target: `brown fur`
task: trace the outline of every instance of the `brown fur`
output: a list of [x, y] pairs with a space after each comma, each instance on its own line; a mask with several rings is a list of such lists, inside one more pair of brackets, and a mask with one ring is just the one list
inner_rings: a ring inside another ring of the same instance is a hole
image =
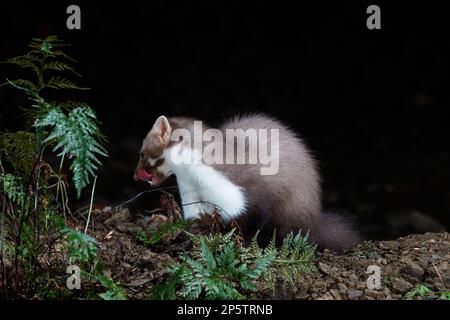
[[267, 244], [276, 228], [278, 244], [290, 231], [297, 232], [301, 229], [304, 233], [309, 232], [312, 240], [321, 248], [327, 248], [341, 252], [356, 244], [359, 240], [359, 236], [349, 221], [335, 214], [322, 212], [320, 178], [316, 162], [303, 141], [290, 129], [280, 122], [265, 115], [258, 114], [254, 115], [238, 117], [223, 124], [220, 129], [224, 132], [228, 128], [254, 128], [279, 129], [280, 135], [280, 163], [279, 172], [272, 176], [260, 176], [260, 164], [250, 165], [224, 165], [216, 166], [234, 183], [243, 187], [250, 205], [250, 210], [238, 219], [244, 233], [244, 238], [248, 241], [260, 229], [260, 244]]

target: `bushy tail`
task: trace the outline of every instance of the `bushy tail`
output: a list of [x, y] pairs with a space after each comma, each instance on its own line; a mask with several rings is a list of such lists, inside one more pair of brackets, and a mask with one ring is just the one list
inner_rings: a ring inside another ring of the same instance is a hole
[[342, 253], [351, 248], [361, 241], [361, 238], [353, 224], [347, 217], [331, 212], [326, 212], [321, 215], [318, 223], [316, 223], [310, 232], [311, 240], [316, 243], [319, 249], [329, 249], [338, 253]]

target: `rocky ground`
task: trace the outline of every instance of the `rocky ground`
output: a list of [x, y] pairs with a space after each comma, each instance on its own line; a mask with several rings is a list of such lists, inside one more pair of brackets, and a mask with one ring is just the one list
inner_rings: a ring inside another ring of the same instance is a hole
[[[319, 254], [317, 262], [319, 273], [306, 279], [299, 287], [295, 295], [298, 299], [354, 300], [403, 299], [408, 298], [408, 293], [419, 286], [425, 286], [434, 292], [450, 292], [450, 271], [449, 267], [450, 253], [450, 238], [447, 232], [410, 235], [393, 241], [365, 242], [347, 254], [339, 256], [327, 251]], [[378, 266], [380, 270], [381, 289], [368, 289], [367, 280], [371, 275], [369, 266]], [[433, 293], [423, 296], [417, 295], [413, 298], [433, 298]]]
[[[450, 237], [448, 232], [436, 233], [416, 234], [389, 241], [365, 241], [345, 255], [338, 255], [326, 250], [317, 254], [316, 265], [317, 271], [302, 278], [297, 288], [293, 288], [286, 284], [281, 284], [276, 288], [275, 295], [267, 291], [259, 293], [260, 298], [337, 300], [419, 299], [435, 299], [449, 294], [450, 288]], [[113, 279], [121, 283], [130, 299], [145, 299], [152, 284], [160, 282], [165, 276], [168, 265], [176, 260], [180, 252], [188, 249], [188, 242], [179, 237], [177, 241], [163, 240], [167, 245], [154, 246], [150, 249], [137, 240], [136, 236], [139, 231], [151, 225], [156, 225], [166, 218], [161, 215], [148, 212], [145, 214], [131, 214], [127, 208], [114, 212], [107, 208], [94, 210], [92, 221], [92, 234], [99, 242], [102, 259], [110, 265], [110, 273]], [[380, 269], [380, 280], [378, 288], [368, 288], [367, 280], [371, 276], [370, 269]], [[425, 292], [417, 293], [411, 298], [412, 291], [421, 286], [426, 286]]]

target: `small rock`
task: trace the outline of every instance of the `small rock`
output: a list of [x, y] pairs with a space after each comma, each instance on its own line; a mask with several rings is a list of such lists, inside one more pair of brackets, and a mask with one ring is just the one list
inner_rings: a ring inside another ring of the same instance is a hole
[[145, 262], [147, 262], [153, 260], [157, 254], [153, 252], [152, 251], [147, 249], [148, 250], [145, 250], [142, 256], [142, 260]]
[[351, 289], [347, 291], [348, 298], [352, 300], [356, 299], [362, 296], [364, 291]]
[[359, 279], [359, 277], [354, 273], [353, 273], [349, 275], [349, 279], [352, 281], [358, 281]]
[[338, 285], [337, 286], [340, 293], [345, 293], [348, 289], [348, 287], [343, 283], [338, 283]]
[[365, 282], [360, 282], [356, 285], [356, 289], [361, 290], [365, 290], [367, 287], [367, 283]]
[[[391, 280], [392, 288], [398, 292], [403, 293], [410, 291], [414, 286], [409, 282], [403, 279], [399, 278], [394, 278]], [[395, 300], [394, 296], [393, 297]]]
[[128, 209], [123, 209], [114, 214], [112, 216], [105, 220], [105, 224], [109, 225], [116, 224], [122, 222], [128, 221], [130, 217], [130, 213]]
[[424, 274], [424, 270], [421, 266], [414, 262], [410, 261], [405, 265], [404, 271], [410, 278], [418, 280], [421, 280]]
[[132, 233], [133, 234], [141, 231], [142, 229], [143, 228], [133, 223], [123, 223], [121, 224], [116, 226], [117, 229], [122, 232]]
[[370, 296], [368, 297], [379, 298], [384, 294], [381, 291], [366, 289], [364, 291], [365, 295]]
[[325, 293], [325, 294], [317, 298], [317, 300], [335, 300], [333, 296], [329, 293]]
[[319, 270], [323, 273], [327, 275], [329, 275], [333, 273], [333, 268], [326, 264], [321, 262], [319, 262]]
[[437, 261], [441, 260], [441, 256], [437, 254], [434, 254], [430, 257], [429, 262], [434, 263], [439, 262]]
[[338, 290], [334, 289], [332, 289], [331, 288], [330, 293], [336, 301], [337, 300], [341, 300], [341, 297]]

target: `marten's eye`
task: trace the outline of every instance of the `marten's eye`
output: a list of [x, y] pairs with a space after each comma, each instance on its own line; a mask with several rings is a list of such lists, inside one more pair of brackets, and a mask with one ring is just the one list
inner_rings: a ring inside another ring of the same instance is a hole
[[161, 159], [158, 159], [155, 163], [154, 167], [157, 167], [163, 164], [165, 159], [163, 158], [159, 158]]

